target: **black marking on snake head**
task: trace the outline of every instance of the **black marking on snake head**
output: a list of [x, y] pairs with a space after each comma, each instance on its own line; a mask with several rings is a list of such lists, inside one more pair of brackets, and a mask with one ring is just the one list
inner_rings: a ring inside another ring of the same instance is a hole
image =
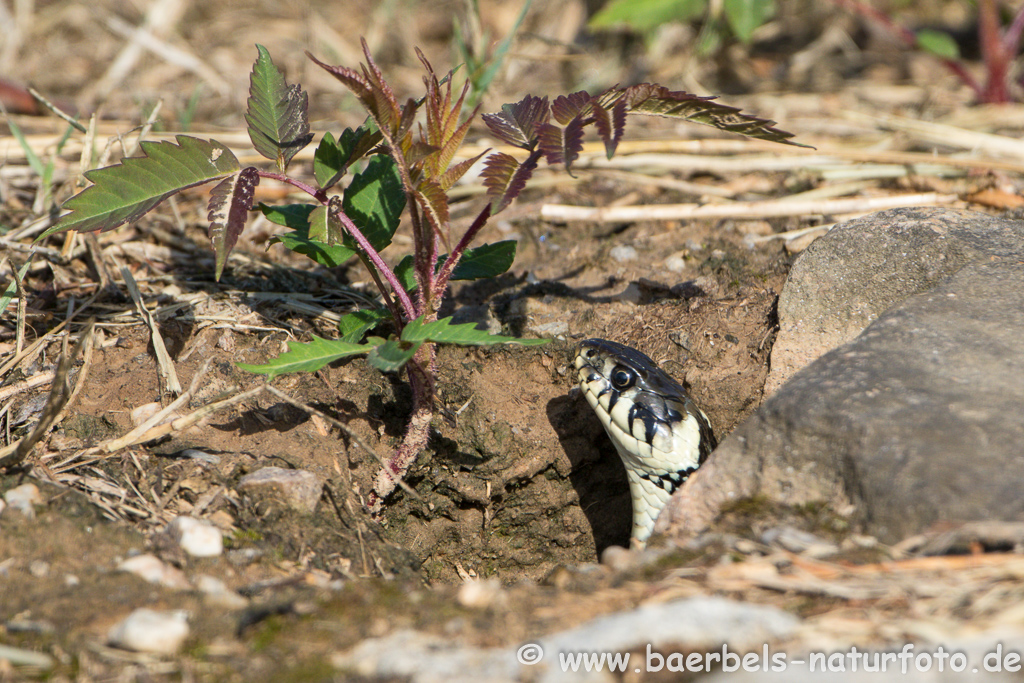
[[637, 401], [631, 407], [628, 414], [628, 422], [630, 434], [632, 433], [634, 420], [639, 418], [643, 422], [645, 429], [645, 439], [647, 443], [653, 445], [654, 436], [656, 435], [658, 426], [658, 420], [650, 411], [647, 406]]
[[668, 472], [664, 474], [648, 473], [641, 474], [640, 478], [650, 481], [660, 488], [671, 494], [680, 487], [697, 468], [685, 468], [676, 472]]

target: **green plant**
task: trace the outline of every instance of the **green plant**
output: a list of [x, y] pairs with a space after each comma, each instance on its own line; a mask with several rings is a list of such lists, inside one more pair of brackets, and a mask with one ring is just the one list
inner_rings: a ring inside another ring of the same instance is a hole
[[776, 11], [774, 0], [724, 0], [720, 3], [707, 0], [610, 0], [600, 11], [593, 16], [589, 24], [592, 29], [605, 29], [617, 26], [626, 26], [642, 34], [649, 34], [660, 25], [673, 21], [685, 22], [705, 18], [705, 24], [698, 42], [698, 52], [703, 55], [713, 52], [721, 43], [726, 33], [722, 24], [722, 17], [732, 35], [745, 44], [749, 43], [754, 31], [773, 17]]
[[[425, 70], [425, 95], [400, 104], [363, 43], [366, 62], [359, 71], [310, 59], [341, 81], [357, 98], [370, 116], [363, 125], [337, 136], [325, 132], [313, 155], [314, 186], [285, 173], [296, 153], [312, 141], [307, 116], [307, 96], [298, 85], [289, 85], [261, 45], [252, 72], [246, 120], [254, 149], [276, 164], [276, 171], [241, 166], [233, 154], [220, 142], [179, 135], [176, 142], [142, 142], [143, 156], [85, 174], [93, 184], [63, 204], [69, 211], [43, 236], [66, 230], [108, 230], [139, 218], [169, 196], [188, 188], [217, 180], [209, 202], [209, 233], [216, 255], [216, 274], [218, 278], [253, 206], [254, 189], [263, 177], [287, 183], [309, 195], [312, 203], [257, 207], [269, 220], [292, 228], [277, 241], [323, 266], [336, 267], [356, 255], [365, 265], [382, 296], [383, 306], [342, 316], [338, 340], [315, 337], [308, 343], [290, 343], [288, 351], [263, 366], [241, 366], [272, 378], [285, 372], [314, 371], [335, 360], [365, 353], [370, 363], [384, 371], [405, 370], [412, 396], [412, 413], [403, 440], [377, 478], [370, 496], [370, 508], [377, 512], [427, 442], [434, 404], [437, 344], [545, 343], [490, 334], [436, 315], [451, 280], [488, 278], [506, 271], [514, 261], [516, 242], [506, 241], [469, 248], [483, 226], [520, 194], [541, 159], [570, 168], [582, 149], [584, 129], [593, 123], [611, 158], [623, 134], [627, 113], [650, 114], [691, 120], [752, 137], [791, 144], [791, 135], [760, 119], [705, 98], [651, 84], [611, 89], [594, 97], [581, 91], [553, 100], [531, 96], [482, 117], [496, 139], [523, 150], [525, 160], [497, 151], [486, 157], [483, 178], [490, 200], [462, 235], [451, 234], [447, 191], [481, 156], [453, 162], [477, 111], [460, 123], [460, 114], [468, 86], [456, 98], [449, 78], [439, 79], [423, 55], [416, 51]], [[414, 249], [392, 269], [380, 254], [391, 242], [403, 212], [409, 215]], [[366, 162], [340, 195], [332, 190], [357, 162]], [[388, 338], [365, 335], [387, 320], [394, 330]]]
[[[978, 38], [986, 73], [984, 85], [979, 82], [961, 59], [958, 45], [950, 34], [925, 28], [916, 32], [898, 24], [887, 14], [857, 0], [834, 0], [837, 5], [867, 18], [885, 29], [909, 47], [919, 48], [932, 55], [974, 92], [979, 102], [987, 104], [1007, 103], [1013, 101], [1010, 89], [1010, 67], [1020, 50], [1022, 37], [1024, 33], [1024, 5], [1017, 9], [1008, 25], [1002, 29], [1000, 25], [1000, 10], [995, 0], [978, 0]], [[1024, 78], [1018, 83], [1024, 88]]]
[[532, 0], [526, 0], [512, 28], [492, 52], [488, 52], [489, 35], [482, 28], [478, 0], [464, 0], [465, 12], [453, 23], [454, 44], [466, 69], [466, 80], [471, 84], [465, 104], [467, 108], [472, 109], [478, 105], [503, 64], [513, 41], [532, 4]]

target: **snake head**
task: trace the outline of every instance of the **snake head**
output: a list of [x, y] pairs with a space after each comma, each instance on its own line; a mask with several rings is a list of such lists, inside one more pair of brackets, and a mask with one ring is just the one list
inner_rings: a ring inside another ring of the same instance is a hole
[[642, 546], [653, 529], [654, 521], [669, 497], [706, 458], [716, 444], [707, 416], [689, 398], [683, 386], [659, 368], [655, 361], [641, 352], [619, 343], [600, 339], [588, 339], [578, 344], [574, 362], [580, 389], [604, 427], [625, 466], [630, 483], [634, 512], [633, 542]]

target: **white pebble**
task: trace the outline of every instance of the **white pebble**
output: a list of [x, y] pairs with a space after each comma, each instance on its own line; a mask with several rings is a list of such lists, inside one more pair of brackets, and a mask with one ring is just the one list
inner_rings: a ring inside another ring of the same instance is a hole
[[39, 505], [43, 504], [42, 497], [38, 488], [34, 484], [28, 483], [12, 488], [3, 495], [7, 505], [23, 514], [30, 519], [35, 517], [34, 505]]
[[146, 608], [141, 608], [136, 610], [110, 630], [108, 634], [108, 641], [113, 646], [133, 651], [160, 654], [173, 654], [177, 652], [189, 633], [186, 611], [181, 610], [165, 611], [157, 611]]
[[609, 252], [611, 258], [618, 262], [623, 262], [635, 260], [639, 257], [634, 247], [626, 245], [620, 245], [612, 248]]
[[507, 596], [498, 579], [492, 578], [490, 579], [471, 579], [465, 582], [460, 588], [457, 595], [458, 602], [464, 607], [481, 609], [491, 607], [501, 606], [506, 602]]
[[150, 554], [146, 554], [133, 557], [123, 561], [118, 566], [119, 570], [132, 573], [149, 582], [170, 588], [179, 589], [186, 589], [191, 588], [183, 572], [163, 562], [155, 556]]
[[223, 542], [221, 530], [205, 521], [185, 516], [178, 516], [167, 525], [167, 532], [180, 546], [186, 553], [194, 557], [212, 557], [219, 556], [223, 551]]
[[202, 592], [207, 603], [230, 609], [242, 609], [248, 606], [249, 602], [246, 598], [231, 589], [220, 579], [206, 575], [201, 575], [196, 580], [196, 588]]

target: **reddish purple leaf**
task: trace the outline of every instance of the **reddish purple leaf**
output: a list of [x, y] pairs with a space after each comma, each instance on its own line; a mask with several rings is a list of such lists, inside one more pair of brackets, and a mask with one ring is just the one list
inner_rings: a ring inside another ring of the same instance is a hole
[[247, 167], [225, 179], [212, 189], [208, 207], [208, 218], [210, 222], [208, 233], [216, 253], [215, 278], [219, 280], [226, 262], [227, 257], [235, 245], [244, 227], [248, 212], [251, 208], [255, 189], [260, 180], [257, 167]]
[[627, 112], [679, 118], [700, 123], [749, 137], [804, 147], [808, 146], [790, 140], [792, 134], [773, 127], [775, 122], [741, 113], [740, 109], [715, 102], [713, 97], [702, 97], [681, 91], [672, 91], [660, 85], [644, 83], [624, 89], [613, 89], [605, 92], [597, 98], [600, 105], [606, 109], [624, 101]]
[[438, 182], [428, 179], [424, 179], [417, 188], [416, 196], [429, 222], [439, 236], [446, 239], [449, 223], [449, 211], [447, 195]]
[[535, 136], [539, 127], [548, 121], [550, 114], [550, 106], [546, 97], [542, 98], [529, 95], [517, 103], [503, 105], [500, 113], [484, 114], [482, 118], [493, 134], [502, 142], [525, 149], [532, 150], [536, 142]]
[[583, 146], [583, 129], [585, 122], [578, 117], [571, 120], [564, 129], [550, 123], [543, 124], [538, 131], [539, 149], [545, 156], [549, 164], [564, 163], [568, 172], [573, 162], [578, 158]]
[[496, 214], [508, 206], [523, 190], [527, 181], [532, 175], [542, 154], [540, 149], [531, 153], [527, 160], [520, 164], [513, 156], [500, 152], [495, 152], [485, 160], [485, 168], [481, 175], [483, 179], [483, 183], [488, 189], [488, 195], [492, 197], [492, 215]]
[[612, 158], [623, 135], [625, 125], [626, 113], [625, 99], [621, 99], [612, 106], [609, 116], [609, 111], [600, 105], [596, 101], [592, 103], [592, 109], [596, 124], [597, 131], [605, 146], [607, 158]]
[[552, 115], [560, 124], [565, 125], [570, 121], [582, 113], [587, 115], [591, 99], [590, 94], [585, 91], [579, 91], [566, 96], [560, 96], [553, 101], [552, 108]]
[[464, 160], [446, 170], [440, 177], [438, 181], [442, 188], [446, 190], [451, 187], [489, 150], [486, 150], [478, 155], [469, 159]]

